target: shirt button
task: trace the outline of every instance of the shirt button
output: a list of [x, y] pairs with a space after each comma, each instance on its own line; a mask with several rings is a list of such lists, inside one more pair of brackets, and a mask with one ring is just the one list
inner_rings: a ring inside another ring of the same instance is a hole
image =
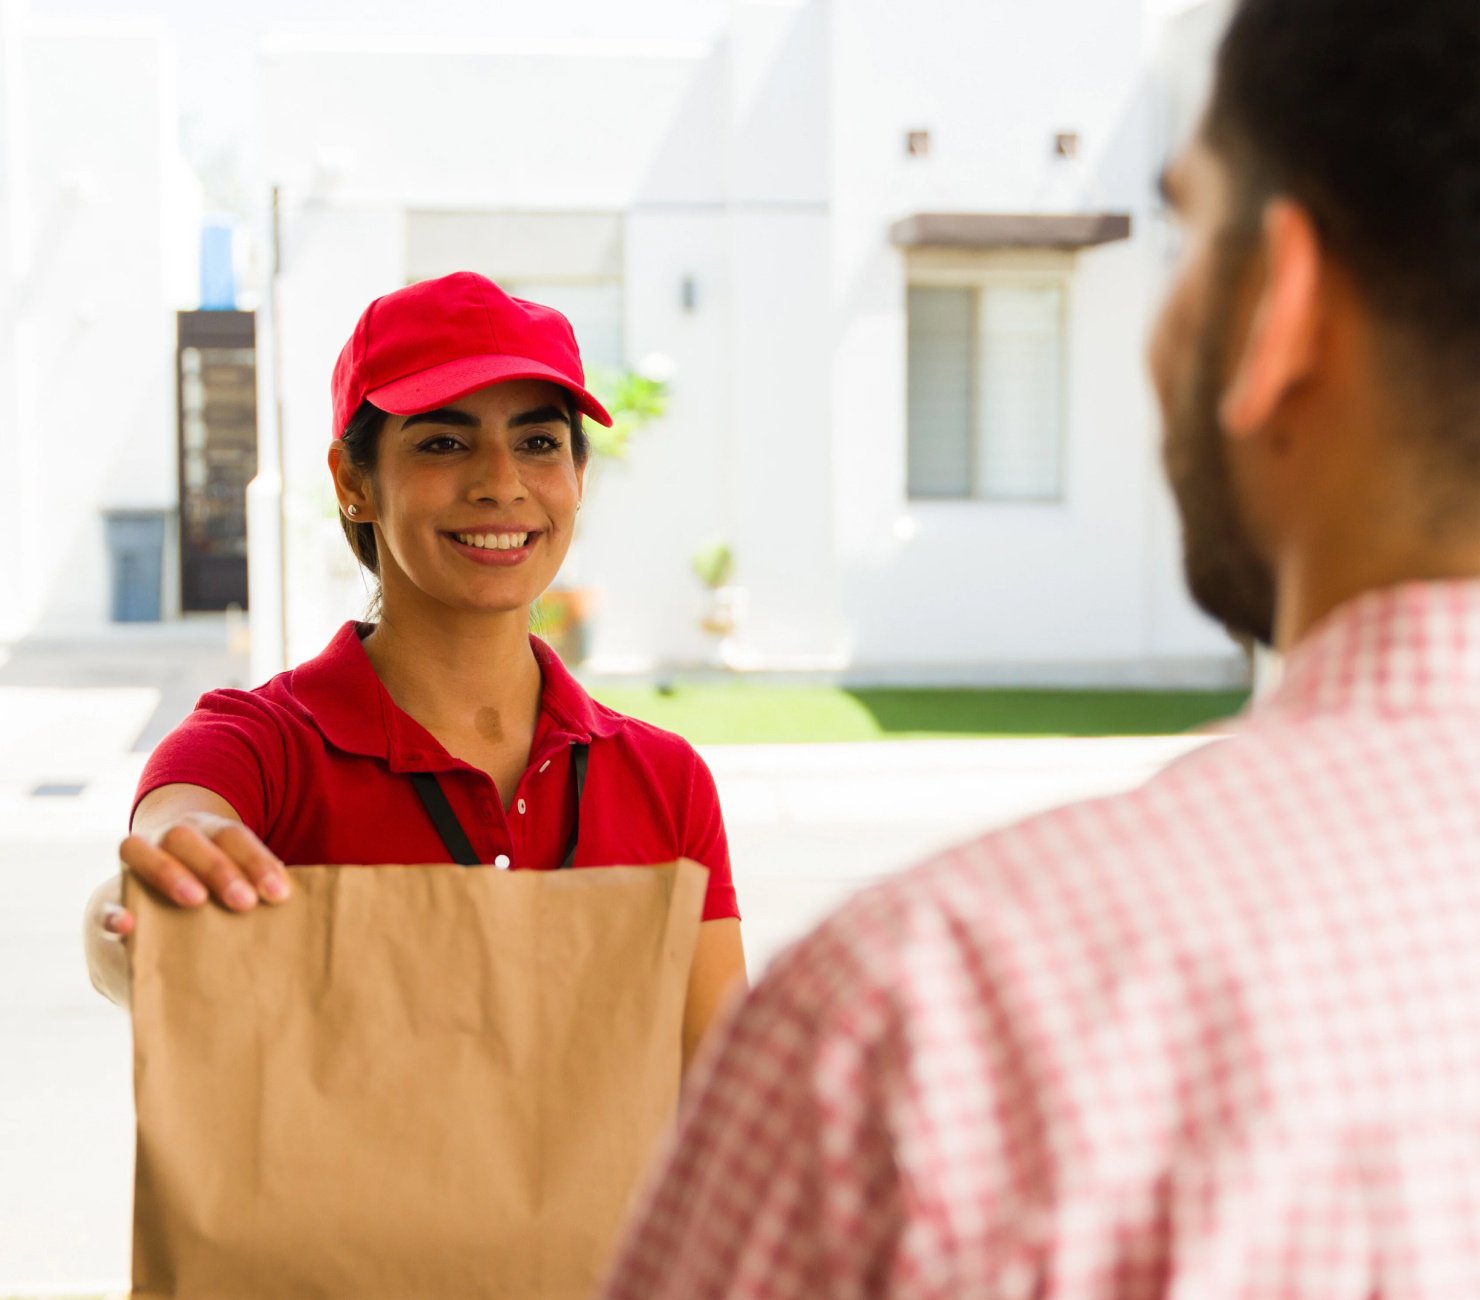
[[510, 868], [511, 864], [510, 858], [504, 854], [498, 854], [494, 860], [493, 865], [496, 869], [505, 870]]
[[526, 801], [521, 797], [517, 802], [517, 809], [520, 814], [524, 814], [526, 811]]

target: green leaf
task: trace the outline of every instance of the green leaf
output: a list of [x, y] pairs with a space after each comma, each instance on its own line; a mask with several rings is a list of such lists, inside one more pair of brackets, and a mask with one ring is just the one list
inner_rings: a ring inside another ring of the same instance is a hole
[[613, 426], [609, 429], [592, 422], [588, 424], [587, 431], [593, 454], [599, 457], [621, 460], [627, 458], [631, 438], [645, 426], [666, 413], [669, 392], [667, 383], [645, 377], [629, 369], [601, 369], [593, 372], [589, 381], [589, 388], [613, 416]]

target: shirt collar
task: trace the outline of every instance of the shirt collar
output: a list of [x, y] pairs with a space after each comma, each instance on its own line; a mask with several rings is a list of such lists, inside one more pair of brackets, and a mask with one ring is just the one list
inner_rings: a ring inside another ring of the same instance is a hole
[[1412, 582], [1364, 593], [1325, 616], [1289, 654], [1280, 684], [1260, 710], [1323, 712], [1360, 709], [1384, 712], [1434, 710], [1466, 706], [1480, 707], [1480, 580]]
[[[394, 703], [375, 672], [360, 640], [373, 626], [351, 622], [344, 624], [321, 654], [292, 670], [290, 690], [320, 733], [340, 751], [386, 760], [392, 771], [442, 771], [466, 766], [448, 754], [433, 736]], [[587, 743], [612, 736], [623, 727], [623, 716], [595, 702], [573, 677], [546, 643], [531, 635], [530, 643], [542, 673], [541, 717], [537, 730], [542, 742]]]
[[616, 734], [626, 721], [623, 715], [595, 701], [570, 673], [551, 647], [539, 638], [531, 634], [530, 643], [543, 675], [541, 710], [574, 743], [589, 743], [594, 739], [606, 739]]

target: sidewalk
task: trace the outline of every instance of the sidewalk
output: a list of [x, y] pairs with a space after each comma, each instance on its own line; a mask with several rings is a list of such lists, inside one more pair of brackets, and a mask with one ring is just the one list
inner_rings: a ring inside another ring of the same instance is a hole
[[[136, 630], [99, 642], [18, 645], [0, 670], [0, 1029], [0, 1297], [117, 1294], [127, 1289], [133, 1140], [128, 1019], [89, 988], [81, 956], [80, 917], [86, 895], [114, 866], [114, 851], [148, 747], [212, 685], [244, 684], [245, 658], [227, 649], [224, 624]], [[993, 740], [705, 749], [725, 809], [752, 973], [851, 892], [967, 834], [1049, 805], [1138, 783], [1174, 756], [1203, 742], [1186, 737], [1090, 740]]]
[[122, 1293], [127, 1288], [132, 1164], [131, 1048], [126, 1017], [91, 990], [84, 972], [80, 937], [82, 906], [91, 889], [116, 867], [115, 848], [126, 824], [133, 788], [150, 746], [214, 684], [241, 684], [247, 661], [228, 647], [225, 621], [210, 619], [177, 624], [121, 626], [95, 638], [23, 641], [0, 652], [0, 972], [0, 1296]]

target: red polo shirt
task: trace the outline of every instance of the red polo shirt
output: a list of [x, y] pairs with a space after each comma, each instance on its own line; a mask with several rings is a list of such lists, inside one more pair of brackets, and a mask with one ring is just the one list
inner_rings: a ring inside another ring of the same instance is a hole
[[288, 864], [446, 863], [448, 854], [407, 773], [435, 772], [480, 861], [530, 869], [557, 869], [564, 857], [575, 812], [570, 747], [579, 742], [590, 746], [574, 866], [647, 865], [688, 857], [710, 870], [704, 920], [739, 916], [714, 778], [686, 740], [597, 704], [571, 676], [545, 642], [530, 638], [543, 675], [541, 710], [526, 771], [507, 813], [490, 776], [449, 754], [431, 734], [392, 702], [362, 647], [359, 625], [347, 622], [322, 654], [250, 691], [220, 690], [203, 695], [195, 710], [157, 746], [145, 767], [135, 799], [173, 782], [200, 785], [220, 795], [279, 858]]

